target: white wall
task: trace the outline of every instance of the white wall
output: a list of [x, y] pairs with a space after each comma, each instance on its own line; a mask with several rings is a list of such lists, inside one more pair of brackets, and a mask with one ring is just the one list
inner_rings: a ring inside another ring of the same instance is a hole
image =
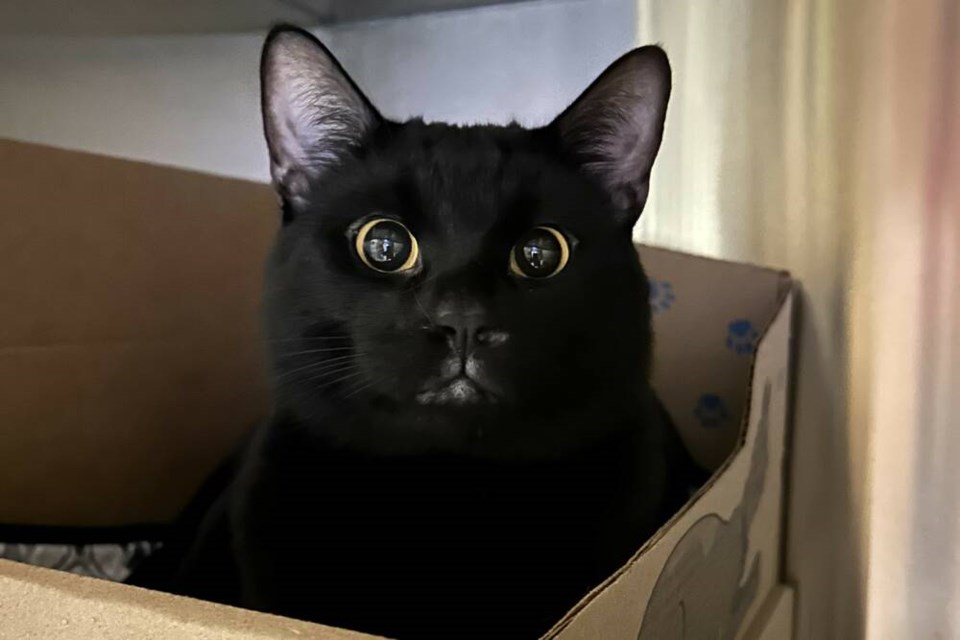
[[530, 124], [547, 122], [594, 79], [607, 65], [636, 44], [636, 12], [634, 0], [563, 0], [497, 7], [343, 27], [335, 34], [335, 44], [347, 67], [388, 115], [403, 117], [421, 114], [428, 119], [461, 122], [504, 122], [514, 119]]
[[0, 40], [0, 136], [4, 137], [242, 177], [265, 179], [265, 161], [257, 112], [258, 38], [248, 36], [208, 37], [4, 39]]
[[[268, 176], [258, 108], [257, 67], [263, 34], [120, 38], [0, 38], [0, 136], [264, 181]], [[388, 116], [422, 115], [434, 120], [544, 122], [567, 103], [606, 65], [634, 44], [636, 10], [632, 0], [555, 0], [382, 21], [323, 30], [317, 32]]]

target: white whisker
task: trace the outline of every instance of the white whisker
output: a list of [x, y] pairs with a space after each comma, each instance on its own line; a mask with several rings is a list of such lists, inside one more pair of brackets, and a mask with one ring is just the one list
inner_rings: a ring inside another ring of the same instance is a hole
[[319, 388], [325, 388], [345, 381], [353, 378], [360, 375], [363, 375], [364, 371], [360, 370], [338, 378], [325, 383], [319, 386]]
[[349, 354], [342, 356], [320, 360], [291, 370], [285, 371], [275, 378], [278, 381], [288, 377], [299, 372], [319, 368], [328, 365], [350, 360], [358, 359], [360, 354]]
[[350, 336], [342, 335], [344, 336], [306, 336], [286, 338], [280, 338], [266, 339], [266, 342], [274, 343], [285, 342], [300, 342], [321, 341], [344, 340], [351, 340]]
[[287, 357], [293, 357], [301, 355], [320, 353], [340, 352], [345, 351], [353, 351], [354, 347], [330, 347], [326, 348], [310, 349], [305, 350], [281, 353], [277, 354], [278, 356]]
[[330, 376], [348, 371], [355, 370], [361, 368], [355, 363], [351, 362], [349, 363], [341, 364], [338, 366], [330, 368], [304, 378], [305, 381], [315, 381], [330, 377]]

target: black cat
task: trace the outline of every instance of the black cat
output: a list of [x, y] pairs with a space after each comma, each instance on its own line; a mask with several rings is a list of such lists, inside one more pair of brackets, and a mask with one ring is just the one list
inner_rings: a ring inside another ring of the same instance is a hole
[[550, 125], [538, 129], [393, 122], [382, 117], [326, 49], [307, 32], [283, 26], [268, 35], [262, 59], [262, 104], [274, 184], [283, 202], [283, 220], [268, 268], [264, 316], [274, 381], [272, 415], [202, 492], [183, 518], [183, 537], [134, 575], [133, 583], [398, 638], [535, 638], [623, 563], [681, 506], [697, 473], [648, 382], [652, 342], [647, 282], [630, 237], [647, 196], [650, 172], [661, 138], [670, 87], [669, 61], [659, 47], [638, 48], [619, 59]]

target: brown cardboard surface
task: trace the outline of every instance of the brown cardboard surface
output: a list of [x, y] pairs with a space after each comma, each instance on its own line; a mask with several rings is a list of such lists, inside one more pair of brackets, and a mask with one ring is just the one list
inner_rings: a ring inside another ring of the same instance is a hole
[[0, 640], [319, 640], [349, 640], [374, 637], [342, 630], [164, 594], [0, 560]]
[[796, 595], [793, 587], [781, 585], [774, 588], [767, 598], [762, 608], [758, 613], [749, 630], [744, 636], [742, 640], [786, 640], [793, 637], [794, 613], [795, 599]]
[[757, 342], [781, 302], [783, 290], [789, 279], [780, 271], [726, 262], [641, 245], [639, 251], [652, 285], [652, 306], [654, 310], [655, 355], [653, 383], [695, 459], [708, 469], [715, 469], [725, 461], [738, 442], [745, 405], [747, 384]]
[[0, 445], [0, 522], [23, 524], [107, 525], [170, 520], [226, 449], [262, 414], [266, 401], [256, 338], [262, 266], [276, 220], [275, 207], [269, 187], [168, 168], [0, 140]]

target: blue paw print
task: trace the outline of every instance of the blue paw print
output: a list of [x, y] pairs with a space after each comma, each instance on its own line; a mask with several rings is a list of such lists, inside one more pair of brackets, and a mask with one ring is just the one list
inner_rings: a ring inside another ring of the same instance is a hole
[[675, 293], [671, 283], [664, 281], [650, 280], [650, 301], [651, 307], [655, 314], [668, 310], [672, 306], [676, 299]]
[[728, 334], [726, 342], [728, 348], [740, 355], [752, 354], [755, 351], [759, 333], [750, 321], [746, 319], [739, 319], [732, 322], [728, 325]]
[[694, 411], [695, 416], [702, 426], [706, 428], [716, 428], [724, 425], [727, 421], [728, 417], [728, 413], [724, 404], [721, 398], [714, 394], [707, 393], [702, 395], [698, 401]]

